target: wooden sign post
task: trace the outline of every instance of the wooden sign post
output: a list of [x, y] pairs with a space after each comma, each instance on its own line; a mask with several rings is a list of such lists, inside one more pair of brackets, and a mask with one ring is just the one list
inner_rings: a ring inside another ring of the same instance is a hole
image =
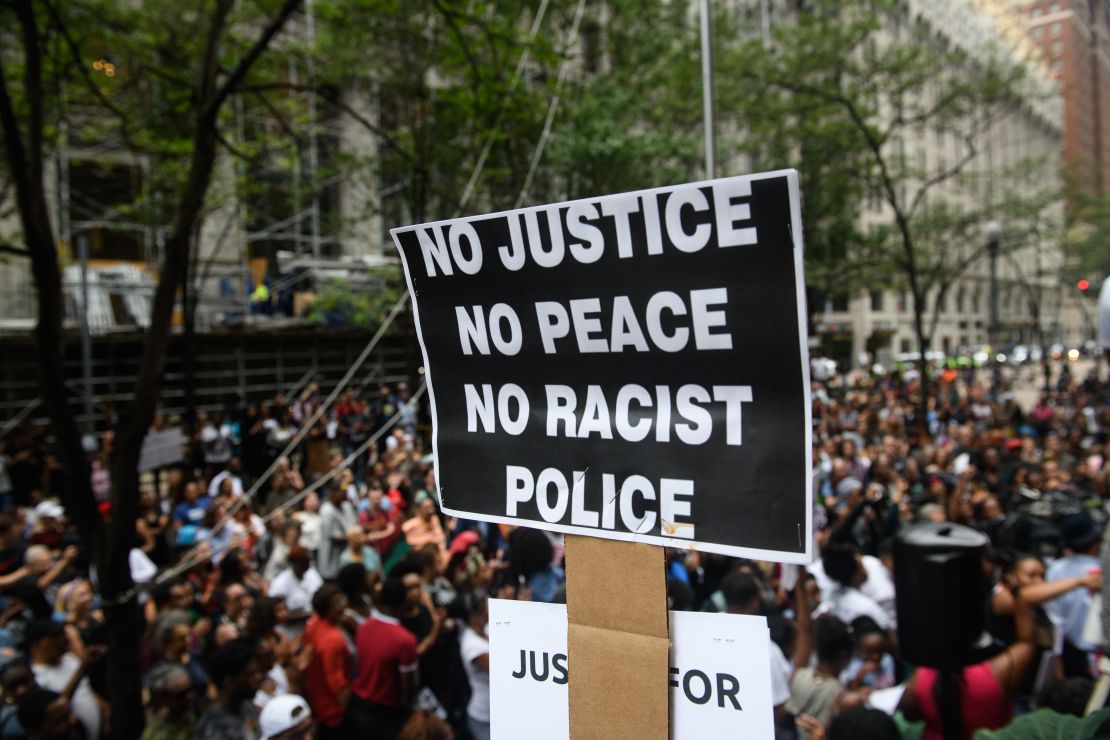
[[565, 539], [567, 582], [570, 740], [667, 740], [669, 736], [668, 668], [669, 646], [664, 548], [568, 534]]

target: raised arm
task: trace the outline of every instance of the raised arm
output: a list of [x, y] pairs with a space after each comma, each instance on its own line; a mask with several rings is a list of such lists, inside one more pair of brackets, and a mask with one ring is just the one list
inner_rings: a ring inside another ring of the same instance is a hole
[[1024, 589], [1015, 592], [1013, 599], [1013, 612], [1015, 627], [1016, 641], [1003, 652], [990, 659], [990, 667], [1001, 688], [1011, 697], [1016, 694], [1032, 664], [1036, 653], [1034, 610], [1025, 600]]
[[796, 618], [795, 619], [795, 633], [792, 663], [795, 669], [802, 668], [808, 666], [814, 647], [812, 619], [808, 593], [806, 586], [808, 576], [803, 570], [794, 589]]
[[[1092, 573], [1084, 576], [1044, 582], [1029, 585], [1022, 588], [1022, 596], [1026, 604], [1030, 606], [1037, 606], [1054, 599], [1076, 588], [1084, 587], [1094, 590], [1101, 588], [1102, 580], [1102, 573]], [[996, 590], [992, 597], [992, 604], [995, 614], [1002, 615], [1010, 615], [1014, 613], [1014, 596], [1008, 589], [1002, 588]]]

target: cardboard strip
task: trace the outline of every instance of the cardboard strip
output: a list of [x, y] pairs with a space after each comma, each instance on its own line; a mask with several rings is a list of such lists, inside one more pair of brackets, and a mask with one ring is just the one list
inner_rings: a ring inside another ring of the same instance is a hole
[[569, 717], [571, 740], [665, 740], [669, 739], [668, 682], [669, 644], [664, 549], [649, 545], [570, 535], [565, 538], [568, 619]]

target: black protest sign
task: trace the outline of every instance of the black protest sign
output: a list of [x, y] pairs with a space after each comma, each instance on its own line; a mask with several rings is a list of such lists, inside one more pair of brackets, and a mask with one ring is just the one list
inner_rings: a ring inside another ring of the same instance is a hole
[[810, 560], [810, 430], [801, 233], [796, 172], [783, 171], [602, 197], [396, 229], [392, 232], [403, 259], [425, 360], [433, 420], [433, 448], [444, 511], [463, 517], [604, 537], [799, 562]]

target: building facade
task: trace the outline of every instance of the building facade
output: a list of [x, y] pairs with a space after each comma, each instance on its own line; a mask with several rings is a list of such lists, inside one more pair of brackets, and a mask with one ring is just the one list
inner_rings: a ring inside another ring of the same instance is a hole
[[[1069, 295], [1059, 280], [1064, 263], [1062, 244], [1064, 208], [1061, 200], [1047, 203], [1039, 226], [1018, 238], [1007, 223], [986, 224], [1004, 215], [990, 216], [960, 244], [950, 244], [953, 259], [962, 260], [979, 253], [956, 280], [927, 294], [925, 324], [934, 327], [930, 350], [952, 355], [972, 355], [993, 345], [993, 353], [1011, 345], [1082, 341], [1083, 328], [1074, 305], [1078, 298]], [[884, 32], [894, 37], [912, 27], [923, 28], [940, 47], [961, 53], [968, 63], [968, 75], [985, 54], [1000, 55], [1026, 70], [1024, 98], [979, 134], [967, 173], [980, 179], [980, 190], [970, 192], [957, 176], [931, 190], [928, 199], [950, 203], [971, 197], [990, 204], [999, 199], [998, 188], [1015, 187], [1017, 196], [1062, 191], [1064, 112], [1057, 80], [1039, 60], [1039, 50], [1004, 8], [992, 2], [911, 0], [904, 4], [905, 15]], [[878, 362], [886, 367], [918, 351], [911, 294], [894, 277], [891, 288], [879, 286], [857, 295], [831, 295], [814, 323], [825, 354], [838, 360], [843, 368]], [[965, 154], [959, 139], [939, 131], [924, 131], [898, 139], [901, 156], [917, 162], [923, 180], [944, 171]], [[893, 211], [877, 199], [860, 215], [865, 229], [893, 222]], [[992, 325], [990, 240], [992, 227], [1000, 231], [992, 265], [997, 275], [997, 322]], [[1025, 162], [1039, 163], [1028, 183], [1016, 183], [1007, 175]]]
[[1110, 4], [1104, 0], [1008, 0], [1007, 7], [1021, 25], [1031, 42], [1037, 47], [1048, 70], [1059, 82], [1063, 96], [1064, 120], [1063, 153], [1069, 172], [1079, 184], [1105, 195], [1110, 184]]

